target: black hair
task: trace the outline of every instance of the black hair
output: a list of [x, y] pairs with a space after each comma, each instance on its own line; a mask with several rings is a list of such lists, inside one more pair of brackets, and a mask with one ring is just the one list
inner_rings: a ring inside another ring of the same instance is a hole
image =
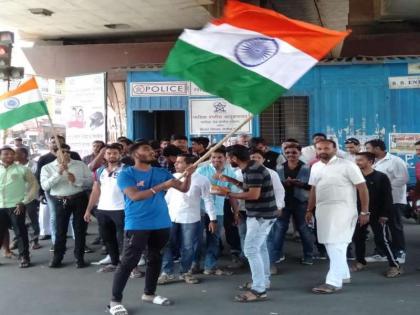
[[324, 137], [322, 138], [327, 139], [327, 136], [323, 133], [322, 133], [318, 132], [320, 133], [315, 133], [312, 135], [312, 139], [314, 139], [316, 137]]
[[299, 141], [297, 139], [293, 138], [288, 138], [282, 142], [288, 142], [295, 143], [299, 144]]
[[164, 138], [159, 141], [160, 143], [164, 142], [168, 142], [171, 140], [168, 138]]
[[171, 137], [171, 141], [180, 140], [184, 140], [188, 141], [188, 138], [184, 135], [177, 134], [173, 134]]
[[[226, 147], [223, 145], [221, 145], [221, 146], [217, 148], [217, 149], [213, 151], [213, 153], [217, 153], [221, 154], [226, 155]], [[217, 144], [215, 144], [210, 147], [211, 148], [213, 147]]]
[[[61, 144], [60, 146], [61, 150], [65, 150], [70, 151], [70, 149], [71, 149], [69, 145], [64, 143], [65, 144]], [[55, 150], [54, 148], [54, 152], [58, 152], [59, 150], [58, 146]]]
[[249, 142], [249, 146], [252, 147], [254, 147], [258, 145], [259, 144], [267, 145], [266, 144], [266, 142], [264, 138], [260, 137], [252, 137]]
[[287, 151], [285, 150], [293, 148], [299, 150], [297, 151], [301, 151], [302, 149], [302, 147], [297, 143], [294, 142], [287, 144], [284, 149], [283, 151]]
[[178, 157], [183, 157], [186, 163], [186, 164], [191, 165], [189, 164], [194, 164], [198, 159], [199, 158], [195, 156], [190, 154], [182, 153], [183, 154], [179, 154]]
[[150, 146], [149, 143], [144, 141], [145, 142], [137, 142], [132, 145], [129, 150], [129, 154], [131, 155], [141, 147], [144, 146]]
[[241, 145], [233, 145], [229, 147], [227, 151], [228, 156], [233, 156], [237, 158], [239, 160], [243, 162], [246, 162], [250, 160], [250, 153], [249, 149]]
[[22, 152], [25, 156], [27, 159], [29, 155], [28, 149], [27, 149], [24, 147], [19, 147], [21, 148], [16, 148], [15, 152], [16, 150], [16, 152], [18, 151]]
[[102, 149], [104, 147], [105, 147], [106, 144], [101, 140], [95, 140], [94, 142], [93, 140], [93, 144], [100, 144]]
[[105, 147], [106, 149], [117, 150], [121, 153], [123, 150], [123, 148], [121, 144], [117, 143], [110, 143], [112, 144], [107, 144]]
[[366, 142], [365, 145], [370, 144], [373, 148], [377, 147], [381, 149], [382, 151], [386, 151], [386, 146], [384, 141], [379, 139], [373, 139], [371, 140]]
[[320, 143], [326, 143], [324, 142], [331, 143], [333, 146], [333, 148], [337, 148], [336, 142], [330, 139], [324, 139], [316, 143], [316, 145]]
[[416, 142], [415, 145], [420, 145], [420, 140]]
[[169, 145], [162, 150], [162, 155], [165, 157], [173, 156], [177, 156], [182, 154], [182, 152], [179, 148], [174, 145]]
[[375, 161], [375, 155], [373, 153], [367, 152], [360, 152], [356, 153], [356, 156], [363, 156], [367, 158], [371, 163], [372, 161], [372, 165]]
[[[64, 143], [65, 141], [65, 137], [61, 135], [57, 135], [57, 138], [63, 140]], [[55, 136], [51, 136], [50, 139], [51, 140], [55, 140]]]
[[[117, 142], [121, 142], [126, 144], [128, 146], [133, 144], [133, 141], [125, 137], [119, 137], [118, 139], [117, 137]], [[140, 143], [139, 141], [138, 143]]]
[[159, 150], [160, 148], [160, 142], [157, 140], [150, 140], [149, 143], [154, 150]]
[[263, 151], [258, 149], [254, 147], [249, 149], [249, 153], [250, 155], [257, 154], [261, 155], [264, 159], [264, 153]]
[[11, 151], [15, 153], [15, 150], [12, 148], [8, 146], [2, 146], [4, 147], [0, 148], [0, 154], [4, 151]]
[[360, 145], [360, 141], [356, 138], [350, 137], [352, 138], [349, 138], [345, 140], [345, 144], [349, 144]]
[[191, 142], [196, 142], [197, 144], [201, 144], [206, 149], [208, 146], [210, 142], [210, 140], [206, 137], [194, 137], [196, 138], [191, 138]]

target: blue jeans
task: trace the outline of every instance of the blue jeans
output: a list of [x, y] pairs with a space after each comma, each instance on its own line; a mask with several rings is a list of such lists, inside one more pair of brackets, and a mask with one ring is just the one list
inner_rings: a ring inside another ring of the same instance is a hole
[[[49, 192], [45, 191], [45, 196], [47, 203], [50, 215], [50, 224], [51, 240], [52, 244], [55, 244], [56, 237], [57, 231], [57, 219], [56, 206], [55, 202]], [[73, 239], [75, 239], [75, 235], [73, 227], [71, 223], [72, 219], [71, 218], [71, 222], [69, 224], [69, 228], [71, 231]]]
[[248, 260], [252, 276], [252, 289], [262, 294], [270, 285], [270, 264], [266, 241], [275, 219], [268, 219], [248, 217], [246, 222], [247, 230], [244, 245], [244, 252]]
[[247, 229], [246, 222], [246, 216], [245, 211], [240, 211], [240, 220], [238, 226], [237, 226], [240, 239], [241, 248], [240, 259], [245, 260], [246, 260], [246, 258], [244, 252], [244, 243]]
[[223, 226], [224, 221], [223, 219], [223, 215], [217, 215], [217, 228], [215, 233], [213, 234], [208, 230], [208, 226], [209, 222], [208, 216], [205, 216], [205, 224], [204, 224], [206, 231], [206, 243], [205, 250], [204, 269], [207, 270], [215, 269], [217, 266], [217, 261], [220, 255], [220, 248], [221, 230]]
[[313, 254], [313, 239], [311, 231], [305, 221], [306, 203], [299, 203], [297, 202], [292, 205], [288, 205], [283, 209], [282, 214], [276, 221], [268, 237], [267, 244], [270, 257], [270, 262], [273, 263], [283, 256], [283, 247], [285, 236], [289, 226], [290, 218], [293, 217], [295, 223], [301, 239], [303, 250], [303, 254], [305, 258], [312, 258]]
[[180, 272], [182, 274], [186, 273], [190, 270], [199, 241], [199, 234], [201, 230], [201, 222], [200, 221], [193, 223], [172, 223], [172, 228], [171, 228], [169, 241], [165, 247], [163, 255], [162, 271], [167, 274], [174, 274], [174, 259], [173, 254], [176, 249], [180, 248], [181, 257], [180, 262], [181, 267]]

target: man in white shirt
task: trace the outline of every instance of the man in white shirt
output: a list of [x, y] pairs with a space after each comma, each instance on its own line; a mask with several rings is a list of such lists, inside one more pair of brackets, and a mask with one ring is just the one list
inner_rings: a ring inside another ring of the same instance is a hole
[[75, 244], [74, 253], [76, 260], [76, 268], [83, 268], [87, 266], [84, 259], [86, 232], [87, 224], [83, 219], [88, 200], [85, 190], [92, 188], [92, 173], [86, 164], [81, 161], [70, 159], [70, 147], [65, 144], [61, 144], [62, 157], [58, 156], [56, 160], [42, 167], [40, 177], [41, 185], [44, 191], [48, 191], [56, 208], [56, 240], [54, 244], [54, 255], [49, 265], [50, 268], [57, 268], [61, 267], [66, 248], [66, 236], [70, 218], [73, 214], [73, 227], [75, 235]]
[[[392, 238], [392, 249], [399, 263], [401, 264], [405, 263], [406, 254], [405, 239], [402, 221], [402, 214], [407, 204], [407, 187], [406, 185], [409, 180], [409, 176], [406, 163], [400, 158], [387, 152], [385, 143], [379, 139], [374, 139], [365, 143], [366, 150], [374, 154], [376, 158], [375, 164], [373, 166], [374, 169], [386, 174], [391, 182], [393, 203], [391, 214], [388, 222]], [[383, 261], [388, 261], [384, 253], [378, 253], [378, 255], [374, 255], [370, 257], [366, 257], [368, 262]]]
[[316, 153], [315, 144], [319, 141], [328, 139], [324, 133], [316, 133], [312, 135], [312, 144], [308, 146], [302, 148], [301, 160], [306, 163], [310, 164], [317, 158]]
[[[352, 238], [358, 218], [360, 226], [369, 222], [369, 196], [364, 177], [356, 164], [336, 156], [336, 143], [331, 140], [323, 140], [316, 143], [317, 154], [320, 160], [312, 166], [309, 182], [311, 186], [306, 217], [308, 223], [313, 221], [313, 212], [316, 206], [317, 235], [319, 242], [325, 245], [330, 261], [330, 268], [326, 278], [326, 282], [312, 289], [313, 293], [327, 294], [336, 292], [342, 289], [343, 283], [350, 281], [350, 274], [346, 256], [347, 248]], [[358, 216], [357, 203], [357, 192], [359, 192], [361, 208], [360, 216]]]
[[117, 184], [117, 178], [119, 174], [123, 169], [124, 165], [120, 162], [122, 150], [120, 144], [111, 144], [105, 146], [104, 158], [106, 162], [106, 166], [99, 167], [95, 173], [95, 179], [88, 205], [85, 212], [84, 218], [87, 223], [90, 223], [92, 210], [97, 204], [96, 217], [98, 221], [100, 236], [103, 241], [111, 260], [111, 264], [106, 265], [98, 270], [99, 273], [111, 272], [115, 271], [119, 262], [123, 247], [124, 231], [124, 211], [125, 205], [124, 196]]
[[[210, 219], [209, 230], [213, 234], [217, 228], [217, 219], [212, 197], [210, 194], [210, 182], [206, 177], [195, 172], [192, 176], [189, 192], [183, 193], [173, 188], [169, 189], [165, 197], [168, 206], [172, 224], [170, 239], [164, 250], [162, 269], [162, 273], [158, 280], [158, 284], [166, 284], [175, 281], [174, 272], [174, 260], [173, 253], [178, 247], [180, 250], [180, 273], [179, 280], [182, 280], [189, 284], [195, 284], [200, 281], [189, 273], [199, 241], [199, 234], [201, 231], [201, 213], [200, 206], [201, 198], [204, 202], [205, 210]], [[197, 161], [197, 157], [187, 154], [182, 154], [177, 157], [175, 164], [176, 173], [173, 176], [178, 177], [182, 175], [188, 167], [192, 165]]]

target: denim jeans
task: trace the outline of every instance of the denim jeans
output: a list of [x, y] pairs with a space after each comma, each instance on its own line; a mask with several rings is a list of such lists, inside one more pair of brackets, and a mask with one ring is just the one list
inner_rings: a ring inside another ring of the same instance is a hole
[[217, 215], [217, 228], [215, 234], [211, 233], [208, 229], [209, 221], [208, 216], [205, 216], [205, 224], [204, 224], [206, 231], [206, 243], [205, 250], [204, 269], [207, 270], [215, 269], [217, 266], [217, 261], [219, 257], [220, 253], [220, 248], [221, 230], [223, 226], [224, 220], [222, 215]]
[[246, 212], [244, 211], [240, 211], [240, 220], [238, 226], [237, 226], [240, 239], [241, 248], [240, 259], [245, 260], [246, 260], [246, 258], [244, 252], [244, 243], [247, 229], [246, 222]]
[[270, 284], [270, 264], [266, 241], [275, 219], [267, 219], [251, 217], [248, 217], [246, 222], [247, 230], [244, 245], [244, 253], [248, 260], [252, 276], [252, 289], [262, 294]]
[[55, 203], [52, 196], [48, 193], [50, 192], [45, 191], [45, 198], [47, 202], [48, 207], [50, 216], [50, 226], [51, 238], [52, 244], [55, 244], [56, 236], [56, 218]]
[[175, 249], [180, 248], [180, 273], [182, 274], [187, 273], [190, 269], [198, 246], [199, 234], [201, 230], [201, 222], [200, 221], [193, 223], [172, 223], [169, 242], [165, 247], [163, 255], [162, 271], [167, 274], [174, 274], [174, 259], [173, 254]]
[[283, 247], [286, 233], [288, 229], [290, 220], [292, 215], [301, 239], [303, 250], [303, 254], [305, 258], [312, 258], [313, 254], [313, 239], [311, 231], [305, 221], [306, 203], [300, 203], [296, 202], [290, 207], [287, 206], [283, 209], [282, 214], [276, 221], [268, 237], [267, 244], [270, 257], [270, 262], [273, 263], [283, 256]]

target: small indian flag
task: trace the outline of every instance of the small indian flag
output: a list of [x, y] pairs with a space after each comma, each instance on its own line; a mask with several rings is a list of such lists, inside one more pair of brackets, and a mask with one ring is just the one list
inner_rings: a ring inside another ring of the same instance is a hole
[[290, 19], [274, 11], [235, 1], [228, 1], [222, 18], [214, 20], [201, 30], [185, 30], [181, 35], [171, 51], [164, 68], [164, 74], [173, 75], [192, 81], [202, 89], [210, 93], [221, 97], [236, 105], [244, 108], [255, 115], [261, 112], [285, 92], [333, 48], [347, 36], [349, 32], [338, 32], [296, 20]]
[[48, 115], [48, 110], [45, 102], [42, 97], [37, 84], [35, 78], [32, 78], [15, 89], [0, 96], [0, 129], [6, 129], [25, 121], [39, 116]]

